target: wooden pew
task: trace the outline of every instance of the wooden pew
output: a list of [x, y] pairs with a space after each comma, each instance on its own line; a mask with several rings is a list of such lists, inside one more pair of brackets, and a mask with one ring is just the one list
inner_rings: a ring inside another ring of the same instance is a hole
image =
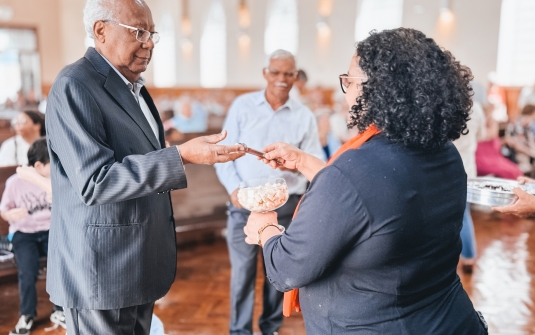
[[[16, 278], [17, 270], [14, 261], [9, 261], [5, 263], [0, 263], [0, 283], [7, 281], [13, 280]], [[6, 182], [9, 177], [16, 173], [17, 166], [10, 166], [8, 167], [0, 167], [0, 194], [3, 194], [5, 187]], [[9, 224], [0, 217], [0, 235], [7, 235], [9, 230]]]

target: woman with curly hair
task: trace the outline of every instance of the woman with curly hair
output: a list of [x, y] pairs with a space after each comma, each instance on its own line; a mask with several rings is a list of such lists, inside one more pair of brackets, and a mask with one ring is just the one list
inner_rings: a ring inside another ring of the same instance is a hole
[[460, 233], [466, 201], [466, 176], [460, 155], [451, 142], [465, 133], [471, 105], [471, 71], [424, 34], [416, 30], [400, 28], [372, 34], [358, 45], [347, 74], [340, 76], [341, 85], [351, 109], [350, 126], [357, 127], [359, 134], [343, 146], [327, 164], [285, 143], [276, 143], [266, 147], [265, 162], [273, 167], [282, 167], [272, 160], [277, 159], [283, 168], [297, 169], [312, 181], [288, 230], [283, 233], [279, 230], [276, 213], [253, 213], [244, 229], [247, 235], [246, 243], [262, 245], [267, 277], [280, 291], [285, 291], [285, 314], [302, 307], [307, 334], [487, 334], [486, 325], [480, 313], [476, 312], [456, 273], [461, 247]]

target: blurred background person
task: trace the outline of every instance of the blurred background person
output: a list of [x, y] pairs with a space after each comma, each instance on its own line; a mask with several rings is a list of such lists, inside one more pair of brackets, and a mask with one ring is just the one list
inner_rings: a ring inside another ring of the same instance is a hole
[[34, 111], [23, 111], [25, 112], [20, 112], [18, 116], [12, 120], [12, 125], [16, 135], [3, 142], [0, 148], [0, 166], [7, 166], [24, 165], [28, 164], [27, 155], [29, 149], [32, 143], [37, 139], [46, 134], [45, 130], [44, 115]]
[[[516, 179], [524, 174], [517, 165], [502, 154], [502, 141], [500, 137], [500, 124], [496, 117], [495, 109], [504, 107], [499, 102], [501, 98], [497, 97], [493, 95], [488, 94], [484, 87], [476, 82], [472, 82], [474, 89], [473, 101], [480, 103], [483, 108], [485, 113], [486, 126], [485, 137], [479, 141], [476, 152], [476, 167], [478, 176], [491, 176], [509, 179]], [[491, 100], [496, 102], [492, 104]]]
[[[467, 177], [468, 178], [473, 178], [477, 177], [476, 159], [475, 155], [479, 141], [485, 138], [486, 134], [486, 118], [480, 102], [474, 101], [470, 114], [470, 118], [467, 123], [468, 134], [459, 136], [461, 137], [453, 142], [460, 154]], [[461, 258], [460, 259], [462, 270], [466, 273], [472, 273], [476, 256], [476, 244], [474, 228], [470, 210], [470, 204], [466, 203], [460, 235], [462, 242]]]
[[505, 134], [504, 138], [506, 146], [502, 151], [506, 152], [508, 158], [512, 161], [517, 164], [521, 171], [525, 174], [532, 175], [534, 170], [535, 154], [535, 134], [533, 130], [535, 123], [535, 105], [525, 105], [521, 112], [515, 121], [509, 122], [505, 130]]
[[289, 94], [292, 99], [302, 102], [304, 104], [306, 104], [306, 102], [305, 87], [308, 81], [308, 77], [305, 71], [299, 68], [297, 78], [295, 81]]
[[182, 96], [174, 102], [173, 111], [174, 116], [170, 119], [164, 122], [164, 130], [167, 131], [172, 128], [183, 134], [190, 133], [202, 133], [207, 130], [208, 122], [208, 114], [205, 108], [198, 102], [187, 96]]
[[331, 111], [328, 109], [321, 109], [316, 111], [316, 115], [318, 126], [318, 131], [320, 143], [326, 156], [327, 160], [341, 147], [342, 143], [333, 135], [331, 125]]
[[[229, 111], [223, 127], [228, 133], [228, 137], [220, 144], [237, 143], [244, 143], [252, 148], [260, 149], [273, 142], [283, 140], [316, 157], [324, 158], [323, 151], [318, 138], [318, 130], [314, 114], [305, 106], [288, 95], [297, 77], [296, 63], [293, 54], [284, 50], [277, 50], [270, 55], [267, 67], [262, 71], [267, 84], [266, 89], [240, 96], [234, 101]], [[296, 171], [284, 170], [273, 170], [250, 154], [238, 161], [215, 165], [218, 177], [230, 196], [229, 213], [227, 223], [227, 238], [231, 267], [231, 308], [230, 335], [238, 335], [252, 334], [252, 329], [257, 263], [258, 246], [249, 245], [244, 242], [245, 237], [244, 228], [251, 212], [242, 208], [237, 196], [240, 182], [251, 179], [271, 176], [285, 178], [290, 195], [287, 203], [277, 210], [280, 225], [288, 227], [300, 197], [306, 191], [307, 179]], [[258, 323], [263, 335], [271, 335], [277, 333], [282, 323], [282, 294], [266, 279], [263, 290], [263, 310]]]
[[518, 109], [522, 110], [526, 105], [535, 105], [535, 83], [532, 85], [526, 86], [522, 88], [521, 92], [520, 92], [517, 104]]

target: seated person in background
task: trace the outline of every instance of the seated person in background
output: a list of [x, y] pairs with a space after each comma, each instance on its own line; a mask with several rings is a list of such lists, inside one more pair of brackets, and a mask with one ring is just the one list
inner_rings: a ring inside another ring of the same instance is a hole
[[321, 109], [316, 112], [318, 127], [318, 131], [320, 142], [325, 153], [327, 160], [341, 147], [341, 143], [332, 133], [330, 120], [331, 114], [330, 110], [326, 109]]
[[514, 162], [518, 164], [520, 169], [525, 173], [529, 173], [533, 172], [533, 160], [535, 157], [535, 137], [532, 129], [535, 119], [535, 105], [526, 105], [522, 110], [522, 112], [515, 122], [508, 123], [505, 133], [505, 142], [507, 146], [508, 157]]
[[34, 141], [40, 137], [45, 135], [45, 129], [44, 116], [38, 112], [32, 111], [23, 111], [12, 121], [12, 125], [17, 135], [4, 141], [0, 149], [0, 166], [8, 166], [25, 165], [28, 163], [27, 158], [27, 153], [30, 146]]
[[499, 127], [498, 123], [493, 116], [493, 110], [489, 108], [486, 111], [486, 139], [479, 142], [476, 152], [476, 164], [478, 176], [483, 176], [490, 175], [501, 178], [514, 179], [524, 175], [517, 165], [502, 155], [501, 150], [502, 146], [499, 136]]
[[[10, 225], [9, 229], [14, 253], [18, 268], [18, 276], [20, 300], [20, 319], [14, 328], [9, 335], [29, 334], [36, 316], [37, 298], [36, 283], [39, 270], [39, 260], [41, 256], [46, 256], [48, 252], [48, 240], [51, 214], [47, 194], [44, 190], [27, 181], [20, 179], [17, 175], [13, 175], [6, 182], [6, 187], [0, 205], [0, 214], [4, 220], [8, 221]], [[50, 178], [50, 161], [45, 138], [40, 138], [34, 142], [28, 151], [28, 159], [29, 165], [34, 167], [38, 174], [46, 178]], [[53, 323], [66, 329], [64, 312], [61, 307], [55, 306], [50, 318]]]
[[535, 82], [533, 85], [524, 87], [521, 91], [518, 100], [517, 106], [519, 109], [523, 109], [526, 105], [535, 105]]
[[184, 96], [176, 100], [173, 108], [174, 116], [170, 119], [164, 122], [163, 125], [165, 131], [174, 128], [181, 133], [202, 133], [207, 130], [208, 120], [207, 121], [208, 116], [206, 111], [203, 106], [189, 97]]

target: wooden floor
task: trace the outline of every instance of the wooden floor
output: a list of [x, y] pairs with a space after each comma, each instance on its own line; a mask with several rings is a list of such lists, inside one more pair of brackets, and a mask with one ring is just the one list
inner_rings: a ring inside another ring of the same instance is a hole
[[[535, 221], [524, 220], [489, 212], [473, 211], [477, 238], [478, 260], [473, 275], [460, 274], [463, 284], [477, 309], [482, 311], [490, 325], [490, 334], [505, 335], [535, 334], [535, 260]], [[166, 334], [199, 335], [228, 334], [229, 304], [229, 277], [230, 273], [228, 256], [225, 241], [217, 241], [209, 245], [200, 245], [179, 251], [178, 272], [176, 280], [167, 296], [157, 303], [155, 313], [164, 322]], [[0, 284], [0, 335], [8, 333], [16, 322], [18, 315], [18, 291], [16, 283]], [[45, 332], [43, 328], [51, 326], [48, 318], [51, 307], [44, 289], [45, 281], [38, 281], [39, 301], [38, 317], [33, 335], [50, 335], [65, 334], [63, 330]], [[305, 334], [303, 322], [300, 315], [285, 319], [280, 335], [292, 335]], [[261, 303], [258, 290], [254, 319], [258, 320]], [[263, 279], [259, 274], [257, 287]], [[259, 273], [263, 273], [259, 265]]]

